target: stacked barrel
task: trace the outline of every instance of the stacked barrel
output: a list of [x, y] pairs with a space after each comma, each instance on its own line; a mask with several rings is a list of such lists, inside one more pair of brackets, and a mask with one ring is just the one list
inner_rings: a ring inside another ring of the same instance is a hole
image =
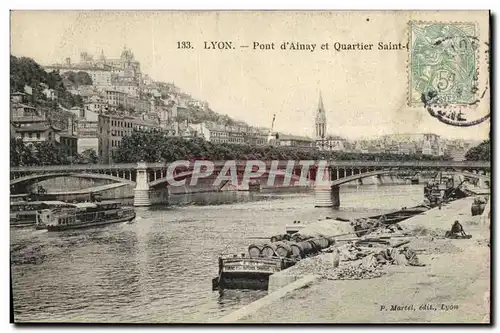
[[297, 241], [290, 241], [290, 237], [287, 235], [279, 235], [271, 237], [271, 242], [260, 245], [252, 244], [248, 247], [248, 253], [251, 258], [271, 258], [275, 257], [284, 258], [295, 260], [299, 260], [318, 253], [322, 250], [327, 248], [335, 242], [333, 238], [320, 237], [318, 238], [304, 240], [300, 238], [295, 238]]

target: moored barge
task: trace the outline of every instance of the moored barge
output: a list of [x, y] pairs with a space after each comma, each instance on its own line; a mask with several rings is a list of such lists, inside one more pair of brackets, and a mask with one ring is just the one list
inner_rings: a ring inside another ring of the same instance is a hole
[[[269, 278], [272, 274], [277, 273], [294, 265], [300, 260], [310, 256], [316, 255], [322, 250], [328, 247], [334, 243], [334, 238], [329, 238], [320, 237], [304, 240], [288, 241], [288, 240], [272, 242], [260, 245], [252, 244], [248, 247], [248, 257], [244, 253], [240, 256], [235, 255], [232, 257], [219, 257], [219, 272], [217, 277], [212, 280], [212, 290], [235, 289], [267, 290], [269, 285]], [[276, 239], [277, 235], [270, 239]]]
[[232, 257], [219, 257], [219, 272], [217, 277], [212, 279], [212, 290], [235, 289], [268, 290], [269, 276], [293, 265], [288, 259], [276, 257], [266, 258], [255, 258], [234, 256]]

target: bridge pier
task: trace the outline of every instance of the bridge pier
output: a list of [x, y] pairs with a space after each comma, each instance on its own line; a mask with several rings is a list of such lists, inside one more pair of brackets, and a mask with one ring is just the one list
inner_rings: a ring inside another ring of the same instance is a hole
[[147, 167], [146, 162], [138, 162], [136, 170], [136, 187], [134, 190], [134, 206], [138, 207], [141, 206], [151, 206], [150, 194], [150, 190], [148, 182]]
[[328, 189], [323, 189], [315, 188], [315, 208], [333, 207], [333, 204], [330, 190]]
[[335, 208], [339, 208], [340, 206], [340, 190], [339, 186], [332, 186], [331, 189], [331, 197], [332, 207]]
[[330, 172], [328, 167], [320, 166], [317, 171], [316, 176], [314, 192], [315, 192], [315, 208], [333, 207], [333, 203], [332, 199], [330, 181], [331, 177], [330, 176]]

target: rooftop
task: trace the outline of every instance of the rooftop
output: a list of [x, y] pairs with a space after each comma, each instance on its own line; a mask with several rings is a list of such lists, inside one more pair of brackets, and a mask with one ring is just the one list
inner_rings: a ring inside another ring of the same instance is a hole
[[46, 120], [45, 118], [38, 116], [24, 116], [20, 117], [14, 117], [12, 118], [12, 122], [18, 123], [22, 123], [25, 122], [30, 123], [45, 122]]
[[280, 140], [290, 140], [301, 141], [314, 142], [314, 140], [310, 138], [302, 136], [291, 135], [285, 134], [280, 134], [279, 137]]
[[58, 134], [62, 137], [69, 138], [77, 139], [79, 137], [72, 135], [71, 135], [67, 133], [62, 133]]
[[42, 132], [47, 130], [50, 128], [51, 128], [56, 131], [60, 131], [59, 130], [50, 125], [49, 125], [45, 123], [35, 123], [37, 124], [27, 125], [29, 126], [20, 127], [16, 128], [16, 132]]
[[45, 66], [46, 69], [69, 69], [85, 71], [83, 70], [103, 71], [111, 71], [111, 70], [110, 66], [102, 67], [95, 66], [86, 64], [52, 64], [54, 65]]
[[12, 103], [12, 106], [15, 107], [21, 107], [25, 108], [36, 109], [36, 107], [21, 103]]

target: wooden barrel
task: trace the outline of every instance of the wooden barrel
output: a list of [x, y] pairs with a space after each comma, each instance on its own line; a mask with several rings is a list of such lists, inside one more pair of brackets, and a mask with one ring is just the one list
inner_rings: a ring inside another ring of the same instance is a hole
[[291, 243], [290, 247], [292, 252], [292, 257], [297, 258], [303, 258], [312, 253], [313, 253], [314, 249], [312, 244], [308, 241], [303, 241], [305, 242], [295, 243]]
[[287, 258], [291, 256], [292, 254], [292, 250], [290, 244], [289, 244], [285, 242], [280, 242], [276, 244], [276, 254], [280, 257]]
[[310, 240], [310, 241], [316, 249], [320, 250], [323, 249], [328, 248], [330, 244], [329, 240], [326, 238], [315, 238], [317, 239]]
[[471, 212], [472, 216], [480, 215], [484, 210], [485, 206], [484, 204], [473, 204], [471, 208]]
[[284, 239], [283, 235], [275, 235], [276, 236], [272, 236], [270, 239], [270, 240], [273, 244], [275, 242], [282, 241]]
[[290, 235], [288, 234], [283, 234], [279, 235], [276, 235], [271, 237], [270, 240], [272, 243], [276, 242], [285, 241], [283, 240], [289, 241], [290, 239]]
[[273, 244], [265, 244], [262, 248], [261, 253], [263, 257], [270, 257], [277, 256], [276, 251], [276, 246]]
[[250, 246], [249, 244], [248, 250], [249, 256], [252, 258], [256, 258], [260, 256], [262, 248], [263, 247], [255, 244], [251, 244]]

